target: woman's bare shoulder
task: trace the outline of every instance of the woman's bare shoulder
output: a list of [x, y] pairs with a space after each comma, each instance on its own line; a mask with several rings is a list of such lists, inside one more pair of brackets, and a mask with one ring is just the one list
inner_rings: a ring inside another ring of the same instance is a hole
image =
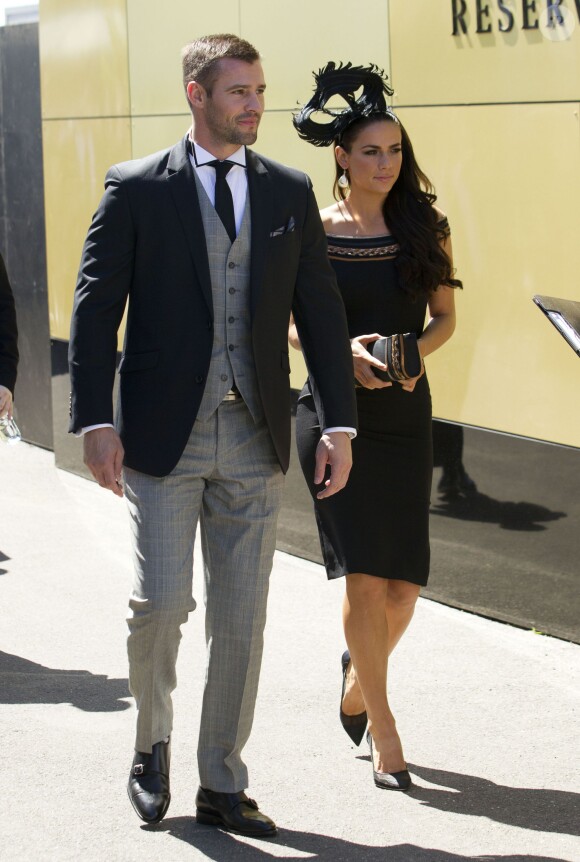
[[324, 228], [324, 229], [327, 234], [331, 234], [336, 233], [337, 228], [342, 224], [344, 224], [344, 220], [340, 211], [338, 203], [335, 203], [319, 211]]
[[447, 218], [446, 214], [438, 207], [437, 206], [433, 206], [433, 210], [434, 210], [437, 216], [437, 220], [438, 222], [445, 221]]

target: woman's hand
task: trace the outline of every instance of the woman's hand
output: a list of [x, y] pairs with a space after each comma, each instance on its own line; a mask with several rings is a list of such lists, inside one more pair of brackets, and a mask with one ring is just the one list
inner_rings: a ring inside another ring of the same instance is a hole
[[354, 374], [355, 378], [360, 385], [369, 389], [379, 389], [392, 386], [392, 382], [386, 382], [379, 379], [374, 373], [372, 369], [374, 367], [386, 372], [386, 366], [370, 354], [366, 348], [368, 344], [382, 337], [377, 333], [373, 334], [359, 336], [351, 340], [351, 347], [353, 356]]
[[400, 384], [405, 391], [409, 392], [413, 392], [416, 384], [419, 379], [423, 376], [425, 372], [425, 367], [422, 359], [421, 362], [421, 373], [417, 377], [408, 379], [401, 382]]
[[418, 376], [414, 378], [410, 378], [401, 382], [400, 384], [405, 391], [409, 392], [413, 392], [416, 384], [419, 379], [425, 374], [424, 355], [424, 346], [419, 339], [418, 342], [418, 347], [419, 353], [421, 360], [421, 372]]

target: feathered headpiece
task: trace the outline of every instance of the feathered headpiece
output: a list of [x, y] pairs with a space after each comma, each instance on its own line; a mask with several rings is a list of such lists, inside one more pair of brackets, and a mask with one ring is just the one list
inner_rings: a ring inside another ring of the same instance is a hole
[[[309, 102], [293, 117], [293, 123], [300, 137], [316, 146], [323, 147], [328, 146], [341, 137], [345, 129], [355, 120], [375, 114], [386, 114], [398, 122], [392, 110], [387, 106], [385, 95], [392, 96], [394, 91], [389, 87], [383, 71], [374, 64], [366, 67], [354, 66], [350, 62], [337, 65], [331, 61], [315, 75], [316, 90]], [[324, 107], [333, 96], [341, 96], [347, 104], [346, 108], [337, 109]], [[333, 118], [328, 122], [316, 122], [311, 119], [311, 114], [321, 112]], [[355, 99], [355, 93], [362, 88], [362, 93]]]

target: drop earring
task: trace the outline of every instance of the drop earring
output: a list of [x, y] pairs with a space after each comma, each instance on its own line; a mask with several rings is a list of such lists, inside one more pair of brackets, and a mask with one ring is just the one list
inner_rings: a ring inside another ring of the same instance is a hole
[[341, 189], [345, 189], [349, 187], [349, 182], [347, 174], [346, 169], [344, 169], [342, 174], [338, 179], [337, 181], [338, 185]]

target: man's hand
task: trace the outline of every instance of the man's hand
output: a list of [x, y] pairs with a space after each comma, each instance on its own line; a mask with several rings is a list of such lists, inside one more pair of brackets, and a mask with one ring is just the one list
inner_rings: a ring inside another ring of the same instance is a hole
[[12, 393], [7, 387], [0, 385], [0, 418], [6, 415], [10, 418], [12, 418]]
[[[317, 499], [323, 499], [332, 495], [341, 490], [346, 484], [352, 464], [351, 440], [346, 432], [338, 431], [322, 435], [316, 450], [316, 462], [314, 480], [315, 485], [325, 483], [325, 489], [317, 493]], [[330, 478], [324, 481], [327, 464], [331, 469]]]
[[367, 349], [368, 345], [381, 337], [377, 332], [372, 334], [362, 335], [351, 339], [351, 348], [353, 356], [354, 376], [358, 383], [362, 386], [369, 389], [377, 389], [391, 387], [392, 383], [379, 379], [373, 372], [373, 366], [386, 372], [386, 366], [371, 354]]
[[84, 446], [84, 462], [100, 486], [110, 490], [118, 496], [123, 497], [122, 476], [122, 467], [124, 451], [119, 435], [113, 428], [107, 427], [92, 430], [86, 433], [83, 438]]

